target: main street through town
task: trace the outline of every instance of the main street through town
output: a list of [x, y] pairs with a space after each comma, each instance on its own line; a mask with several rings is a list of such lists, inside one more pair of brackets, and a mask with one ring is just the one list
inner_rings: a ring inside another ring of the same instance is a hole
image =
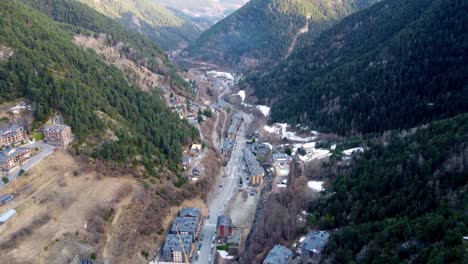
[[217, 192], [213, 195], [208, 203], [209, 215], [207, 219], [205, 220], [200, 233], [200, 239], [199, 243], [201, 246], [196, 245], [200, 252], [198, 258], [194, 256], [193, 263], [205, 264], [208, 263], [213, 263], [216, 249], [215, 237], [217, 220], [218, 216], [223, 214], [230, 200], [238, 187], [240, 180], [240, 175], [238, 171], [242, 161], [242, 150], [246, 143], [246, 130], [251, 122], [251, 117], [247, 114], [243, 113], [243, 117], [244, 121], [238, 131], [235, 144], [232, 153], [231, 158], [223, 172], [224, 176], [220, 181]]

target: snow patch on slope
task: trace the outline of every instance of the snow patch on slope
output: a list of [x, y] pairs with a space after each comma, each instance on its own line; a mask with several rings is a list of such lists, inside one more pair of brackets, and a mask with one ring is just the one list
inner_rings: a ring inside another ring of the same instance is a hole
[[271, 108], [267, 106], [263, 105], [257, 105], [256, 107], [259, 111], [263, 112], [262, 113], [265, 117], [269, 116]]

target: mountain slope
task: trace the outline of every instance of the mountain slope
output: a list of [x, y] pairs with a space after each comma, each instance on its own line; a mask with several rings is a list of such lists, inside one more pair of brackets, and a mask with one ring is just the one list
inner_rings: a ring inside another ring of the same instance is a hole
[[184, 55], [211, 61], [222, 64], [253, 67], [264, 64], [277, 61], [285, 56], [296, 34], [309, 22], [310, 32], [317, 34], [327, 28], [338, 20], [357, 10], [374, 2], [362, 0], [352, 1], [330, 0], [252, 0], [241, 8], [206, 31], [194, 42], [188, 47]]
[[332, 188], [333, 195], [319, 203], [311, 204], [310, 210], [314, 215], [309, 222], [312, 226], [334, 230], [332, 238], [325, 250], [326, 262], [337, 263], [466, 263], [466, 243], [463, 238], [468, 231], [468, 221], [466, 214], [468, 207], [468, 115], [464, 114], [451, 119], [434, 122], [405, 135], [395, 133], [385, 141], [385, 145], [379, 142], [369, 143], [364, 153], [354, 160], [351, 168], [339, 174]]
[[144, 34], [158, 43], [164, 50], [174, 50], [180, 47], [178, 45], [183, 45], [195, 39], [200, 33], [199, 29], [189, 21], [178, 16], [171, 11], [161, 6], [150, 0], [78, 0], [92, 7], [101, 13], [117, 20], [128, 28]]
[[[129, 84], [123, 73], [115, 67], [107, 64], [93, 51], [83, 49], [72, 43], [74, 35], [78, 32], [86, 34], [97, 34], [86, 29], [67, 23], [57, 23], [47, 16], [23, 4], [22, 1], [9, 0], [0, 2], [0, 45], [8, 47], [13, 51], [13, 55], [0, 63], [0, 103], [22, 97], [29, 99], [34, 107], [36, 120], [40, 123], [46, 120], [55, 111], [62, 113], [66, 123], [71, 125], [78, 141], [74, 149], [83, 154], [116, 162], [126, 166], [132, 163], [144, 165], [149, 172], [155, 173], [153, 167], [168, 167], [173, 170], [177, 170], [183, 144], [187, 144], [198, 135], [192, 129], [166, 106], [157, 93], [149, 92], [142, 92], [139, 88]], [[141, 62], [151, 67], [174, 67], [162, 61], [166, 58], [156, 46], [141, 45], [151, 41], [127, 31], [116, 23], [82, 4], [72, 5], [73, 1], [60, 1], [60, 8], [50, 9], [56, 17], [65, 17], [71, 21], [77, 18], [84, 25], [93, 25], [97, 28], [108, 28], [104, 32], [125, 46], [135, 59], [140, 58]], [[34, 0], [26, 0], [27, 3], [39, 3]], [[124, 45], [126, 39], [134, 41]], [[43, 9], [47, 3], [41, 2]]]
[[468, 3], [464, 1], [432, 0], [413, 1], [396, 0], [381, 2], [363, 11], [350, 16], [295, 53], [285, 62], [263, 75], [251, 76], [247, 81], [248, 86], [253, 87], [260, 102], [274, 105], [271, 116], [274, 121], [280, 120], [295, 123], [306, 123], [319, 130], [338, 132], [343, 134], [354, 133], [381, 132], [388, 129], [407, 128], [432, 120], [451, 116], [468, 111], [468, 84], [466, 80], [468, 73], [468, 31], [466, 31]]

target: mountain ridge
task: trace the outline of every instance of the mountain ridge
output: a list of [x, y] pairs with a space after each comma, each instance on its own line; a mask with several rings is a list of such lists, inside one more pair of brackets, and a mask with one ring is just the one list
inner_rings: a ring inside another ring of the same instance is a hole
[[222, 20], [206, 31], [185, 50], [181, 55], [210, 61], [220, 64], [224, 64], [240, 68], [253, 68], [278, 61], [286, 55], [296, 33], [307, 24], [307, 17], [309, 16], [310, 26], [309, 31], [317, 35], [343, 17], [376, 1], [361, 0], [346, 2], [339, 0], [322, 0], [318, 1], [306, 0], [252, 0], [231, 15]]

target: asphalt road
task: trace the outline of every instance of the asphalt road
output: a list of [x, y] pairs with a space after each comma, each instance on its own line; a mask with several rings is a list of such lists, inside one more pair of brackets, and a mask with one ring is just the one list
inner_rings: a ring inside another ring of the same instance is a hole
[[223, 214], [230, 200], [238, 187], [240, 181], [239, 176], [238, 169], [241, 165], [242, 159], [242, 150], [246, 143], [245, 133], [247, 128], [251, 121], [250, 116], [244, 113], [244, 120], [238, 132], [236, 143], [233, 149], [230, 161], [228, 163], [225, 169], [225, 175], [220, 182], [221, 187], [218, 186], [217, 194], [211, 199], [208, 205], [209, 211], [209, 217], [205, 221], [202, 227], [200, 236], [204, 239], [197, 244], [201, 244], [200, 249], [200, 255], [196, 258], [196, 253], [193, 259], [193, 263], [204, 264], [213, 263], [216, 249], [215, 236], [217, 219], [219, 215]]
[[[52, 154], [54, 150], [54, 146], [41, 142], [43, 141], [39, 141], [20, 146], [23, 148], [28, 148], [32, 149], [38, 147], [41, 151], [26, 161], [21, 165], [12, 170], [8, 175], [8, 177], [10, 182], [16, 179], [18, 176], [21, 169], [27, 171], [33, 167], [45, 158]], [[4, 186], [3, 182], [0, 182], [0, 189]]]

